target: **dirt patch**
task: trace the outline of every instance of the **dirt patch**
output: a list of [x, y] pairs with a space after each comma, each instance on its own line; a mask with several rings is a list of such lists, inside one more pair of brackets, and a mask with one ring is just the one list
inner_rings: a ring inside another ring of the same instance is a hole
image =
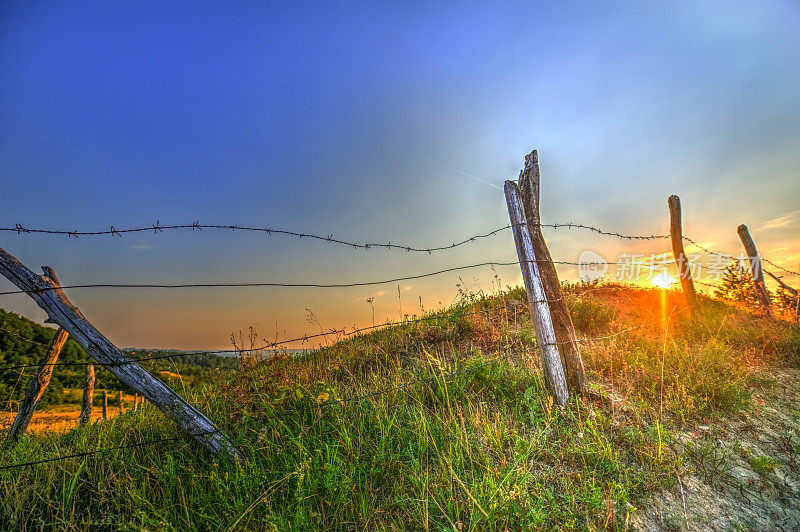
[[677, 433], [673, 447], [684, 459], [679, 486], [656, 494], [640, 510], [631, 524], [635, 530], [781, 530], [790, 531], [800, 529], [800, 409], [800, 369], [771, 369], [760, 373], [762, 384], [753, 391], [750, 410], [741, 416], [717, 420], [712, 424]]

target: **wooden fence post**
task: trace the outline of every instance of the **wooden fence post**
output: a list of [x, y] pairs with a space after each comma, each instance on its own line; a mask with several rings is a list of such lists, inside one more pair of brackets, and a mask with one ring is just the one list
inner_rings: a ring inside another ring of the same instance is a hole
[[136, 410], [138, 409], [139, 405], [139, 396], [137, 392], [134, 396], [134, 405], [133, 409]]
[[565, 406], [569, 396], [567, 385], [547, 302], [545, 292], [540, 280], [536, 257], [526, 225], [521, 196], [517, 183], [506, 180], [504, 190], [511, 223], [532, 319], [534, 323], [538, 338], [545, 382], [554, 399], [555, 404], [561, 407]]
[[673, 254], [678, 267], [680, 279], [685, 299], [690, 306], [694, 306], [697, 302], [697, 297], [684, 249], [682, 230], [681, 209], [680, 198], [676, 195], [671, 195], [668, 199], [668, 204], [670, 216], [670, 234]]
[[753, 240], [746, 225], [742, 224], [737, 229], [738, 234], [749, 259], [751, 275], [755, 286], [756, 297], [765, 313], [771, 314], [771, 303], [769, 294], [766, 289], [761, 263], [761, 259]]
[[83, 391], [81, 411], [79, 421], [80, 425], [90, 424], [92, 420], [93, 400], [95, 377], [94, 365], [88, 364], [86, 368], [86, 373]]
[[789, 294], [795, 298], [797, 302], [795, 312], [795, 318], [800, 317], [800, 291], [793, 288], [788, 285], [779, 277], [767, 270], [763, 270], [763, 273], [765, 273], [771, 277], [783, 287]]
[[90, 356], [123, 382], [141, 394], [175, 421], [178, 425], [209, 450], [216, 454], [222, 454], [232, 462], [242, 458], [241, 453], [221, 430], [217, 429], [215, 425], [195, 407], [188, 403], [170, 388], [153, 376], [114, 345], [91, 324], [69, 300], [59, 286], [49, 277], [35, 274], [6, 251], [0, 247], [0, 272], [14, 284], [33, 298], [48, 315], [50, 319], [65, 329], [87, 352]]
[[51, 378], [55, 363], [63, 346], [68, 338], [68, 334], [64, 329], [59, 327], [56, 333], [48, 346], [47, 351], [28, 386], [25, 396], [22, 401], [18, 412], [13, 422], [7, 439], [13, 443], [26, 431], [37, 405], [48, 385]]
[[107, 391], [105, 388], [102, 392], [102, 412], [103, 420], [107, 420], [107, 416], [108, 400]]
[[540, 173], [537, 150], [534, 150], [525, 157], [525, 165], [520, 174], [519, 183], [525, 215], [527, 222], [527, 228], [535, 255], [539, 260], [537, 265], [548, 304], [559, 351], [562, 358], [567, 383], [570, 393], [583, 395], [586, 390], [586, 374], [574, 332], [574, 327], [566, 303], [555, 266], [541, 230], [539, 205], [540, 191]]
[[800, 320], [800, 289], [795, 292], [797, 303], [796, 301], [795, 317], [799, 322]]
[[118, 398], [118, 406], [120, 413], [124, 410], [123, 399], [123, 391], [119, 389]]

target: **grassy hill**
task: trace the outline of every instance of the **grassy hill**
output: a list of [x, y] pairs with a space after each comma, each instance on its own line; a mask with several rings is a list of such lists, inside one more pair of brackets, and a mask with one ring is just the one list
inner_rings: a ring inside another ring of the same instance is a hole
[[594, 392], [588, 398], [572, 398], [566, 409], [555, 409], [543, 386], [533, 330], [522, 289], [491, 296], [468, 295], [456, 306], [416, 321], [340, 341], [311, 355], [243, 365], [237, 372], [217, 372], [177, 390], [203, 410], [237, 442], [247, 459], [236, 465], [215, 459], [181, 433], [163, 414], [149, 406], [63, 435], [36, 435], [0, 453], [0, 466], [176, 437], [170, 441], [0, 471], [4, 528], [51, 527], [81, 530], [96, 526], [130, 529], [359, 530], [479, 530], [635, 528], [679, 529], [788, 527], [800, 520], [800, 509], [792, 500], [800, 484], [800, 414], [796, 407], [800, 392], [800, 326], [703, 297], [699, 308], [685, 309], [678, 294], [613, 285], [574, 285], [565, 290]]

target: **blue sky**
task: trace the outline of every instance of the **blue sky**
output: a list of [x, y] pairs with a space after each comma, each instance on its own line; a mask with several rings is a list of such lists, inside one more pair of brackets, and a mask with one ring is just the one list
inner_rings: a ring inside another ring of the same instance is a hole
[[[800, 8], [795, 2], [559, 3], [369, 3], [319, 7], [313, 4], [260, 7], [250, 4], [185, 6], [170, 2], [32, 3], [10, 1], [0, 5], [0, 169], [3, 197], [0, 224], [75, 230], [191, 222], [270, 226], [353, 239], [435, 245], [505, 225], [507, 218], [502, 192], [492, 187], [517, 176], [526, 152], [540, 150], [543, 221], [575, 221], [633, 233], [665, 232], [667, 195], [682, 196], [686, 232], [715, 247], [737, 253], [736, 225], [747, 222], [765, 256], [797, 269], [800, 212]], [[206, 232], [76, 239], [0, 234], [0, 245], [30, 266], [53, 265], [63, 282], [357, 281], [385, 278], [489, 260], [514, 260], [511, 234], [431, 257], [376, 250], [361, 252], [287, 238]], [[229, 332], [256, 324], [264, 335], [301, 335], [319, 328], [306, 319], [310, 308], [323, 328], [372, 323], [366, 297], [375, 296], [376, 319], [398, 316], [400, 303], [412, 311], [450, 303], [457, 294], [458, 274], [402, 284], [399, 304], [396, 286], [344, 290], [252, 289], [169, 291], [81, 290], [69, 294], [91, 320], [121, 346], [226, 347]], [[613, 259], [618, 253], [667, 251], [666, 245], [635, 246], [586, 233], [551, 231], [546, 234], [555, 258], [572, 261], [587, 248]], [[4, 296], [0, 305], [41, 321], [44, 314], [22, 296]], [[493, 271], [461, 274], [471, 290], [491, 289]], [[504, 284], [520, 282], [518, 269], [497, 270]]]

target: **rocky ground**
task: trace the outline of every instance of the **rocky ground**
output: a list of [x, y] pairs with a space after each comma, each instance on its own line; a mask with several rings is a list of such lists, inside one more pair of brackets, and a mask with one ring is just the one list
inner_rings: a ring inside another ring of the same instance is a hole
[[684, 457], [684, 465], [680, 473], [681, 482], [672, 489], [655, 494], [645, 507], [641, 508], [631, 526], [637, 530], [698, 530], [763, 530], [800, 531], [800, 369], [769, 369], [758, 374], [762, 382], [753, 392], [750, 411], [737, 416], [717, 420], [677, 434], [673, 443], [675, 451]]

